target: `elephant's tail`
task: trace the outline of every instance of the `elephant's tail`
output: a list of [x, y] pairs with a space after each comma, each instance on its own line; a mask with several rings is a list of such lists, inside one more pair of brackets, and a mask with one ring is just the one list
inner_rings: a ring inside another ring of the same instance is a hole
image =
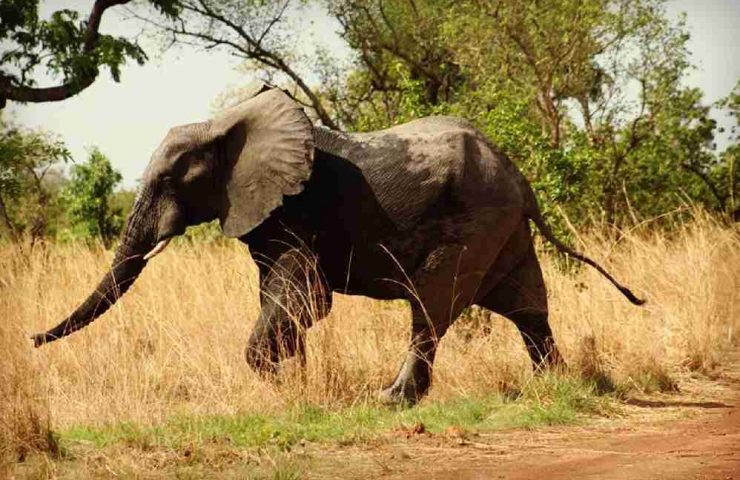
[[618, 282], [615, 278], [596, 262], [585, 255], [573, 249], [559, 240], [554, 234], [543, 218], [537, 203], [536, 197], [528, 181], [523, 178], [526, 189], [529, 193], [529, 197], [525, 211], [526, 216], [532, 220], [538, 228], [542, 235], [562, 253], [579, 260], [593, 267], [606, 278], [632, 303], [636, 305], [643, 305], [646, 301], [635, 296], [631, 290]]

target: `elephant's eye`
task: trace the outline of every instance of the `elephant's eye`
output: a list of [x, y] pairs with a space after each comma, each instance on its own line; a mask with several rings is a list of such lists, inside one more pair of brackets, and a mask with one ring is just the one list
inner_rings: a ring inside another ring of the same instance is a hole
[[162, 192], [168, 192], [174, 190], [174, 181], [173, 177], [169, 174], [164, 174], [159, 177], [159, 182], [158, 180], [159, 187]]
[[208, 162], [198, 161], [193, 161], [185, 173], [182, 178], [182, 183], [186, 185], [190, 185], [198, 182], [202, 182], [206, 180], [209, 176], [210, 169]]

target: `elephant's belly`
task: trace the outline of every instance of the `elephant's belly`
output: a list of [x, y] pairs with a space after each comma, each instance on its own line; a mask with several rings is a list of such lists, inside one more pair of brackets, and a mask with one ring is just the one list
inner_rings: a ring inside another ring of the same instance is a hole
[[342, 251], [341, 255], [337, 249], [319, 252], [322, 270], [332, 290], [344, 294], [365, 296], [370, 298], [386, 300], [406, 298], [407, 290], [403, 287], [404, 277], [403, 272], [404, 266], [395, 261], [395, 256], [379, 245], [374, 246], [357, 245]]
[[445, 241], [438, 233], [446, 229], [437, 222], [432, 222], [427, 225], [421, 225], [412, 230], [370, 239], [366, 237], [363, 242], [340, 241], [335, 237], [332, 241], [320, 246], [319, 256], [324, 273], [333, 291], [355, 295], [361, 295], [376, 299], [409, 299], [409, 292], [415, 291], [412, 283], [420, 264]]

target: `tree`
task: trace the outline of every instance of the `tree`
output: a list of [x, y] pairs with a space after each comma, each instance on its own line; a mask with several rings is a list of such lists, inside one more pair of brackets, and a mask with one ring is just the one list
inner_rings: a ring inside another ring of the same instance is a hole
[[222, 48], [265, 72], [275, 80], [283, 81], [293, 88], [296, 98], [312, 110], [321, 122], [328, 127], [338, 129], [337, 124], [326, 109], [323, 101], [295, 64], [295, 33], [290, 30], [287, 22], [286, 13], [291, 5], [291, 0], [275, 2], [260, 0], [180, 0], [176, 3], [179, 15], [156, 19], [149, 15], [136, 15], [136, 17], [154, 27], [170, 45], [175, 44], [194, 46], [206, 49]]
[[353, 71], [344, 75], [331, 69], [335, 61], [330, 58], [321, 59], [324, 93], [340, 122], [350, 130], [366, 130], [383, 127], [405, 120], [409, 117], [435, 113], [435, 108], [453, 101], [456, 91], [465, 81], [461, 68], [446, 35], [445, 27], [452, 11], [452, 2], [434, 1], [407, 2], [397, 1], [330, 0], [326, 2], [329, 13], [334, 16], [342, 27], [340, 35], [357, 54]]
[[329, 11], [340, 21], [343, 36], [357, 53], [351, 72], [339, 72], [324, 61], [325, 74], [321, 93], [341, 123], [351, 130], [377, 129], [428, 114], [455, 114], [472, 120], [524, 170], [543, 200], [545, 210], [556, 204], [581, 222], [598, 216], [612, 225], [661, 214], [681, 206], [687, 199], [715, 208], [717, 203], [702, 176], [716, 169], [711, 146], [716, 127], [698, 89], [687, 88], [682, 82], [691, 68], [686, 43], [689, 39], [683, 20], [669, 21], [661, 0], [553, 0], [548, 2], [509, 0], [470, 0], [466, 1], [418, 0], [411, 2], [399, 0], [327, 0]]
[[[129, 58], [142, 65], [148, 57], [136, 41], [98, 33], [103, 15], [109, 8], [128, 3], [132, 0], [95, 0], [86, 20], [81, 20], [78, 12], [65, 9], [54, 12], [49, 20], [40, 20], [38, 12], [38, 0], [0, 0], [0, 42], [4, 46], [0, 58], [0, 109], [5, 107], [7, 100], [22, 102], [45, 102], [60, 101], [75, 95], [91, 85], [97, 77], [101, 67], [107, 67], [115, 81], [119, 81], [121, 67]], [[176, 18], [178, 11], [178, 0], [149, 0], [150, 4], [170, 18]], [[60, 84], [48, 87], [37, 87], [34, 74], [43, 67], [55, 78], [61, 77]]]
[[111, 203], [115, 188], [122, 180], [121, 174], [112, 167], [107, 157], [98, 148], [92, 148], [85, 163], [74, 166], [71, 173], [71, 178], [64, 191], [63, 196], [68, 206], [68, 213], [75, 232], [80, 236], [95, 237], [101, 238], [106, 246], [110, 246], [111, 242], [120, 234], [124, 219], [121, 208], [112, 208]]
[[12, 241], [20, 243], [23, 238], [29, 236], [32, 245], [40, 238], [48, 234], [50, 221], [58, 220], [56, 214], [60, 208], [54, 200], [63, 180], [59, 166], [71, 159], [71, 155], [62, 141], [55, 138], [46, 132], [30, 131], [9, 127], [0, 121], [0, 219], [3, 229]]
[[727, 110], [730, 116], [734, 117], [735, 121], [729, 133], [729, 143], [726, 149], [720, 153], [716, 162], [708, 169], [703, 169], [701, 165], [696, 165], [692, 162], [687, 162], [684, 167], [699, 176], [707, 185], [722, 210], [734, 221], [740, 221], [740, 170], [738, 163], [740, 156], [740, 80], [738, 80], [730, 94], [716, 103], [717, 107]]

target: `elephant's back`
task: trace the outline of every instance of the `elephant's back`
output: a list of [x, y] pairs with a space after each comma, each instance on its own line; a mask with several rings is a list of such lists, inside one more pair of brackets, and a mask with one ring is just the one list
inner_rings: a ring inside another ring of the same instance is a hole
[[[419, 149], [426, 146], [439, 147], [441, 142], [448, 142], [467, 135], [475, 135], [480, 134], [471, 123], [463, 119], [449, 116], [432, 116], [415, 120], [385, 129], [369, 132], [340, 132], [321, 127], [314, 127], [315, 144], [317, 149], [349, 160], [359, 165], [363, 165], [369, 162], [381, 164], [383, 159], [391, 160], [395, 163], [407, 163], [410, 159], [414, 149]], [[438, 151], [435, 155], [432, 151], [430, 160], [442, 158], [445, 152]]]
[[359, 170], [378, 202], [398, 226], [403, 230], [413, 227], [429, 214], [430, 209], [447, 212], [456, 204], [461, 211], [521, 202], [521, 196], [512, 175], [516, 169], [506, 157], [468, 121], [456, 117], [436, 116], [420, 119], [379, 131], [363, 133], [341, 133], [322, 128], [316, 128], [316, 149], [349, 162]]
[[360, 170], [376, 200], [399, 227], [404, 230], [413, 227], [421, 217], [444, 192], [455, 172], [462, 168], [463, 150], [463, 132], [457, 128], [451, 129], [451, 123], [423, 119], [375, 132], [346, 134], [319, 129], [316, 141], [316, 149], [345, 160]]

